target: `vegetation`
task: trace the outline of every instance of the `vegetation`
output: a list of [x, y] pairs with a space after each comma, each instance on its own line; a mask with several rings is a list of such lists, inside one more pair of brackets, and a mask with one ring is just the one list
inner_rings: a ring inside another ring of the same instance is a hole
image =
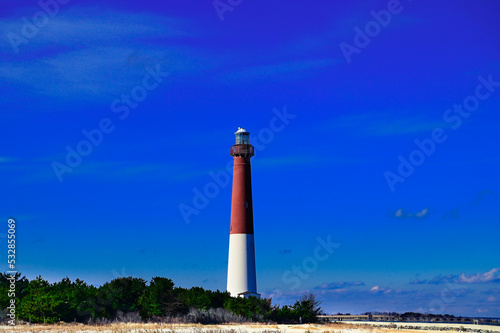
[[[79, 279], [72, 281], [68, 278], [51, 284], [40, 276], [30, 281], [18, 272], [15, 276], [15, 285], [16, 315], [17, 319], [37, 323], [74, 322], [86, 323], [93, 322], [108, 322], [114, 320], [137, 322], [138, 321], [162, 321], [166, 319], [185, 322], [208, 323], [217, 323], [250, 321], [288, 323], [298, 323], [301, 317], [303, 322], [317, 322], [317, 315], [321, 313], [320, 302], [316, 301], [314, 294], [306, 294], [291, 306], [272, 305], [272, 299], [259, 299], [255, 297], [243, 298], [231, 297], [228, 292], [206, 290], [200, 287], [195, 287], [188, 289], [176, 287], [171, 279], [155, 276], [148, 284], [144, 279], [131, 277], [117, 278], [98, 287], [90, 285]], [[5, 273], [0, 273], [0, 319], [7, 320], [7, 308], [10, 304], [9, 289], [11, 276]]]

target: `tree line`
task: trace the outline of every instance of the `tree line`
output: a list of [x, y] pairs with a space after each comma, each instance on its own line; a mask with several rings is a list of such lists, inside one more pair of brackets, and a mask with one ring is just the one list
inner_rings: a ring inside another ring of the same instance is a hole
[[0, 273], [0, 319], [5, 320], [12, 297], [9, 293], [11, 282], [15, 280], [15, 297], [16, 319], [36, 323], [54, 323], [59, 321], [84, 323], [114, 320], [143, 321], [159, 321], [171, 319], [187, 322], [214, 323], [252, 321], [286, 323], [317, 322], [317, 315], [321, 313], [320, 303], [313, 294], [305, 294], [291, 306], [272, 305], [272, 299], [259, 299], [255, 297], [243, 298], [231, 297], [228, 292], [206, 290], [200, 287], [184, 288], [175, 286], [171, 279], [163, 277], [154, 277], [147, 283], [143, 278], [127, 277], [116, 278], [97, 287], [78, 279], [72, 281], [67, 277], [58, 282], [50, 283], [39, 276], [31, 281], [18, 272], [14, 277], [6, 273]]

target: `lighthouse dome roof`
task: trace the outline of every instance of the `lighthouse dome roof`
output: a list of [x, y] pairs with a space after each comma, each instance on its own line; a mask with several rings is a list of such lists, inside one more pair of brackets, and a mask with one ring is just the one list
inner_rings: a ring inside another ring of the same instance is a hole
[[243, 128], [242, 127], [238, 127], [238, 129], [235, 133], [235, 134], [246, 133], [250, 133], [247, 131]]

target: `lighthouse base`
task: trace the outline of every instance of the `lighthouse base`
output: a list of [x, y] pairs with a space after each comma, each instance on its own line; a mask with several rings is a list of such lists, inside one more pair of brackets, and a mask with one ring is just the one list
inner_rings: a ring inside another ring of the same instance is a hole
[[248, 297], [250, 296], [261, 297], [257, 292], [256, 281], [256, 273], [255, 256], [254, 235], [252, 234], [230, 234], [228, 266], [227, 290], [232, 297]]

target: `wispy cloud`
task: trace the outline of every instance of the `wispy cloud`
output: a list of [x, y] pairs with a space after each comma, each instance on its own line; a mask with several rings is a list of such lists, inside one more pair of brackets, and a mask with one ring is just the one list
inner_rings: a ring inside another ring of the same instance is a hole
[[[70, 173], [71, 177], [91, 179], [95, 179], [99, 181], [113, 181], [126, 179], [128, 182], [133, 180], [142, 181], [150, 180], [155, 181], [161, 180], [165, 181], [180, 182], [199, 177], [199, 173], [191, 172], [183, 163], [166, 163], [160, 162], [142, 163], [134, 161], [90, 160], [84, 161]], [[45, 157], [29, 160], [18, 159], [11, 163], [0, 163], [0, 171], [9, 176], [9, 180], [17, 182], [26, 182], [30, 183], [43, 182], [47, 181], [52, 182], [57, 179], [56, 175], [51, 167], [51, 163], [55, 160], [64, 162], [64, 158]]]
[[[318, 286], [307, 289], [291, 291], [282, 291], [278, 289], [268, 290], [262, 293], [264, 297], [272, 297], [273, 301], [283, 304], [292, 304], [305, 293], [313, 292], [322, 303], [325, 308], [335, 309], [340, 308], [359, 308], [359, 304], [370, 305], [362, 311], [393, 311], [397, 308], [399, 312], [443, 313], [443, 305], [447, 313], [462, 314], [475, 313], [479, 307], [491, 311], [496, 307], [500, 297], [500, 292], [496, 289], [482, 292], [472, 288], [464, 288], [449, 286], [431, 286], [424, 288], [399, 289], [389, 285], [377, 284], [370, 287], [362, 286], [357, 286], [335, 289], [341, 286], [342, 282], [331, 284], [332, 289], [324, 289]], [[443, 304], [438, 306], [435, 304]]]
[[412, 116], [404, 117], [385, 112], [372, 112], [368, 113], [343, 115], [336, 118], [331, 122], [324, 125], [326, 131], [333, 129], [331, 128], [348, 130], [350, 134], [361, 136], [373, 136], [378, 137], [403, 135], [429, 132], [438, 127], [447, 127], [447, 125], [441, 121], [437, 121], [426, 119], [421, 116]]
[[[100, 46], [110, 44], [115, 45], [125, 43], [129, 44], [134, 40], [161, 38], [177, 39], [198, 35], [201, 31], [194, 33], [191, 27], [194, 23], [171, 17], [157, 16], [152, 14], [142, 13], [131, 14], [124, 12], [108, 10], [104, 12], [99, 7], [70, 6], [54, 17], [32, 37], [22, 50], [26, 53], [34, 52], [39, 48], [47, 49], [58, 45], [66, 47], [76, 46], [81, 47]], [[21, 31], [23, 24], [21, 17], [13, 16], [9, 18], [4, 17], [0, 23], [0, 30], [21, 35]], [[9, 40], [5, 38], [0, 41], [2, 48], [6, 49], [11, 48]], [[40, 10], [40, 8], [32, 8], [25, 11], [28, 15]]]
[[[5, 51], [12, 47], [4, 38], [0, 43], [4, 60], [0, 65], [0, 78], [29, 87], [36, 94], [61, 97], [69, 96], [83, 98], [90, 96], [96, 98], [112, 94], [126, 93], [146, 76], [145, 66], [155, 67], [160, 62], [163, 66], [163, 71], [190, 72], [202, 66], [207, 69], [206, 63], [189, 64], [186, 60], [187, 47], [178, 45], [178, 40], [188, 40], [197, 29], [191, 23], [168, 17], [162, 17], [144, 13], [132, 15], [115, 11], [103, 12], [93, 8], [75, 7], [70, 10], [53, 17], [47, 25], [22, 48], [23, 52], [19, 55]], [[21, 29], [22, 23], [18, 17], [4, 19], [0, 24], [0, 30], [16, 33], [16, 29]], [[158, 44], [158, 39], [164, 43]]]
[[12, 81], [29, 86], [36, 92], [43, 95], [56, 96], [104, 96], [108, 94], [117, 94], [126, 92], [139, 83], [146, 74], [144, 70], [138, 70], [127, 68], [127, 58], [135, 49], [124, 47], [97, 47], [63, 53], [44, 58], [18, 63], [3, 63], [0, 67], [0, 76]]
[[465, 203], [458, 206], [453, 209], [447, 211], [443, 214], [442, 219], [445, 220], [455, 219], [459, 219], [463, 210], [467, 210], [471, 207], [477, 206], [488, 200], [492, 200], [492, 198], [496, 198], [496, 194], [491, 190], [485, 189], [475, 194], [472, 198], [469, 203], [465, 204]]
[[409, 213], [406, 209], [400, 208], [394, 212], [390, 212], [389, 211], [388, 216], [396, 218], [415, 218], [419, 219], [427, 217], [429, 213], [429, 208], [425, 208], [421, 210], [414, 213]]
[[476, 194], [471, 202], [471, 204], [475, 205], [479, 204], [489, 197], [494, 197], [496, 196], [495, 193], [489, 190], [484, 190], [477, 193]]
[[320, 290], [329, 290], [344, 289], [352, 287], [366, 286], [365, 285], [364, 283], [360, 281], [356, 282], [349, 282], [343, 281], [341, 282], [326, 283], [319, 286], [317, 286], [313, 289]]
[[500, 282], [500, 268], [494, 268], [489, 271], [485, 272], [468, 275], [464, 273], [460, 275], [455, 275], [451, 274], [445, 275], [438, 275], [430, 279], [422, 279], [424, 280], [417, 279], [409, 283], [413, 285], [432, 284], [436, 285], [440, 284], [455, 283], [462, 283], [466, 284], [473, 283], [485, 283]]
[[[220, 82], [227, 83], [272, 78], [289, 79], [291, 75], [310, 75], [311, 70], [323, 68], [341, 62], [332, 58], [315, 58], [298, 60], [290, 54], [286, 59], [276, 59], [273, 52], [267, 52], [259, 62], [255, 62], [255, 54], [241, 54], [239, 49], [229, 49], [215, 50], [210, 46], [193, 46], [193, 41], [207, 33], [207, 29], [190, 20], [159, 16], [148, 13], [130, 13], [108, 10], [104, 14], [99, 8], [78, 6], [73, 6], [58, 14], [26, 44], [22, 46], [21, 56], [15, 54], [7, 38], [0, 40], [0, 53], [6, 57], [0, 65], [0, 77], [32, 88], [34, 93], [51, 96], [90, 97], [97, 98], [111, 94], [121, 94], [138, 84], [145, 74], [142, 62], [145, 58], [167, 66], [166, 70], [181, 76], [204, 73], [213, 76], [218, 75]], [[21, 34], [22, 22], [19, 17], [3, 18], [0, 24], [0, 30]], [[137, 53], [139, 49], [143, 59], [138, 59]]]
[[500, 268], [494, 268], [490, 270], [490, 271], [482, 273], [478, 273], [474, 275], [467, 275], [463, 272], [458, 279], [459, 282], [464, 283], [481, 283], [496, 282], [500, 282]]
[[413, 285], [430, 284], [437, 285], [439, 284], [452, 283], [458, 280], [458, 275], [454, 275], [450, 274], [448, 275], [438, 275], [429, 280], [427, 279], [421, 280], [417, 279], [409, 283]]
[[370, 289], [370, 293], [385, 294], [387, 294], [393, 291], [392, 289], [385, 287], [381, 287], [377, 285], [375, 285]]
[[100, 178], [104, 176], [106, 180], [110, 181], [124, 179], [130, 180], [135, 179], [139, 181], [143, 181], [149, 179], [156, 181], [160, 179], [170, 181], [184, 181], [191, 178], [191, 174], [186, 171], [186, 165], [179, 163], [142, 163], [131, 161], [88, 161], [75, 168], [72, 174], [76, 177], [87, 176]]
[[0, 163], [6, 163], [15, 161], [15, 159], [10, 157], [0, 157]]
[[295, 77], [299, 75], [310, 75], [312, 70], [320, 69], [327, 66], [331, 66], [340, 62], [340, 60], [331, 58], [333, 59], [310, 59], [286, 61], [264, 65], [257, 64], [253, 66], [245, 65], [221, 76], [221, 81], [225, 83], [229, 83], [260, 80], [275, 79], [281, 77], [285, 80], [290, 79], [290, 76]]

